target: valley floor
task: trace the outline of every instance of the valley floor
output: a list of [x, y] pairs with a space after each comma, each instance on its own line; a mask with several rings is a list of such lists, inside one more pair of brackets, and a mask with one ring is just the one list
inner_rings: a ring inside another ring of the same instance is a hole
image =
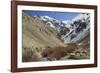
[[79, 46], [75, 44], [71, 43], [69, 45], [68, 43], [66, 47], [60, 46], [54, 47], [50, 48], [52, 47], [38, 48], [24, 48], [23, 51], [23, 59], [22, 57], [23, 62], [33, 62], [36, 61], [34, 62], [39, 61], [49, 61], [64, 60], [76, 60], [89, 59], [90, 57], [90, 50], [89, 45], [83, 45]]

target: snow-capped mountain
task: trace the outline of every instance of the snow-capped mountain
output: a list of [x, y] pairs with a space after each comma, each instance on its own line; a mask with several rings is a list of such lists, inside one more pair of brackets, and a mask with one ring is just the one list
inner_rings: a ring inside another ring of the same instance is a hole
[[91, 24], [87, 23], [90, 21], [89, 16], [91, 15], [87, 14], [83, 15], [84, 14], [81, 14], [77, 16], [73, 19], [71, 20], [66, 20], [60, 21], [62, 20], [56, 20], [58, 19], [48, 16], [37, 16], [40, 20], [44, 22], [45, 24], [46, 25], [56, 30], [57, 32], [57, 36], [58, 36], [62, 39], [63, 39], [65, 43], [76, 42], [79, 40], [83, 39], [85, 36], [89, 34], [89, 29], [90, 29], [89, 25]]
[[62, 21], [56, 19], [48, 16], [40, 16], [40, 19], [51, 27], [57, 29], [55, 30], [59, 30], [63, 28], [64, 27], [69, 28], [66, 26], [67, 24], [62, 22]]
[[55, 19], [48, 16], [41, 16], [41, 20], [46, 21], [51, 21], [55, 20]]
[[65, 26], [65, 27], [70, 28], [71, 28], [72, 21], [70, 20], [65, 20], [61, 22], [66, 25]]
[[72, 28], [69, 33], [64, 36], [63, 38], [65, 43], [73, 43], [71, 42], [75, 43], [77, 42], [77, 43], [83, 40], [84, 38], [89, 37], [90, 33], [90, 15], [88, 14], [81, 14], [77, 16], [72, 20], [73, 23], [71, 25]]

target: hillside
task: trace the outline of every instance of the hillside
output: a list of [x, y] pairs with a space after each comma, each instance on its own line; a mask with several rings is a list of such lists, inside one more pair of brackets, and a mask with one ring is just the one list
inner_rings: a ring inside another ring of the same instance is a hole
[[23, 48], [29, 48], [36, 47], [34, 48], [38, 47], [41, 48], [39, 47], [53, 46], [51, 47], [56, 46], [62, 45], [60, 46], [65, 46], [63, 42], [59, 39], [57, 38], [56, 34], [56, 30], [55, 30], [47, 25], [43, 22], [37, 17], [30, 16], [24, 13], [23, 14], [22, 16], [23, 20], [22, 19], [23, 26], [22, 24], [23, 28]]

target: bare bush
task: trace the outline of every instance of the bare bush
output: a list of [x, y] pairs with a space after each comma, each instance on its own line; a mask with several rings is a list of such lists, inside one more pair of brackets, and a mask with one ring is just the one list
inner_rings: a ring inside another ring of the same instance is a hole
[[59, 60], [63, 57], [69, 54], [70, 53], [76, 52], [74, 51], [78, 49], [78, 46], [75, 44], [68, 44], [68, 46], [67, 47], [59, 46], [51, 48], [45, 48], [42, 53], [43, 58], [44, 57], [47, 57], [49, 61], [50, 60], [56, 60], [54, 59]]

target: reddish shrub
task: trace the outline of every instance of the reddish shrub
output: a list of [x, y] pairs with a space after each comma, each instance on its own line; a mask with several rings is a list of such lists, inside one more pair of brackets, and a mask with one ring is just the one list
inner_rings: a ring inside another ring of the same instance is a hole
[[61, 59], [61, 57], [63, 57], [67, 55], [68, 53], [72, 53], [79, 48], [78, 47], [76, 44], [68, 44], [68, 46], [64, 47], [63, 46], [59, 46], [51, 48], [47, 48], [43, 50], [42, 55], [43, 57], [47, 57], [50, 61], [51, 60], [55, 58], [57, 60]]

